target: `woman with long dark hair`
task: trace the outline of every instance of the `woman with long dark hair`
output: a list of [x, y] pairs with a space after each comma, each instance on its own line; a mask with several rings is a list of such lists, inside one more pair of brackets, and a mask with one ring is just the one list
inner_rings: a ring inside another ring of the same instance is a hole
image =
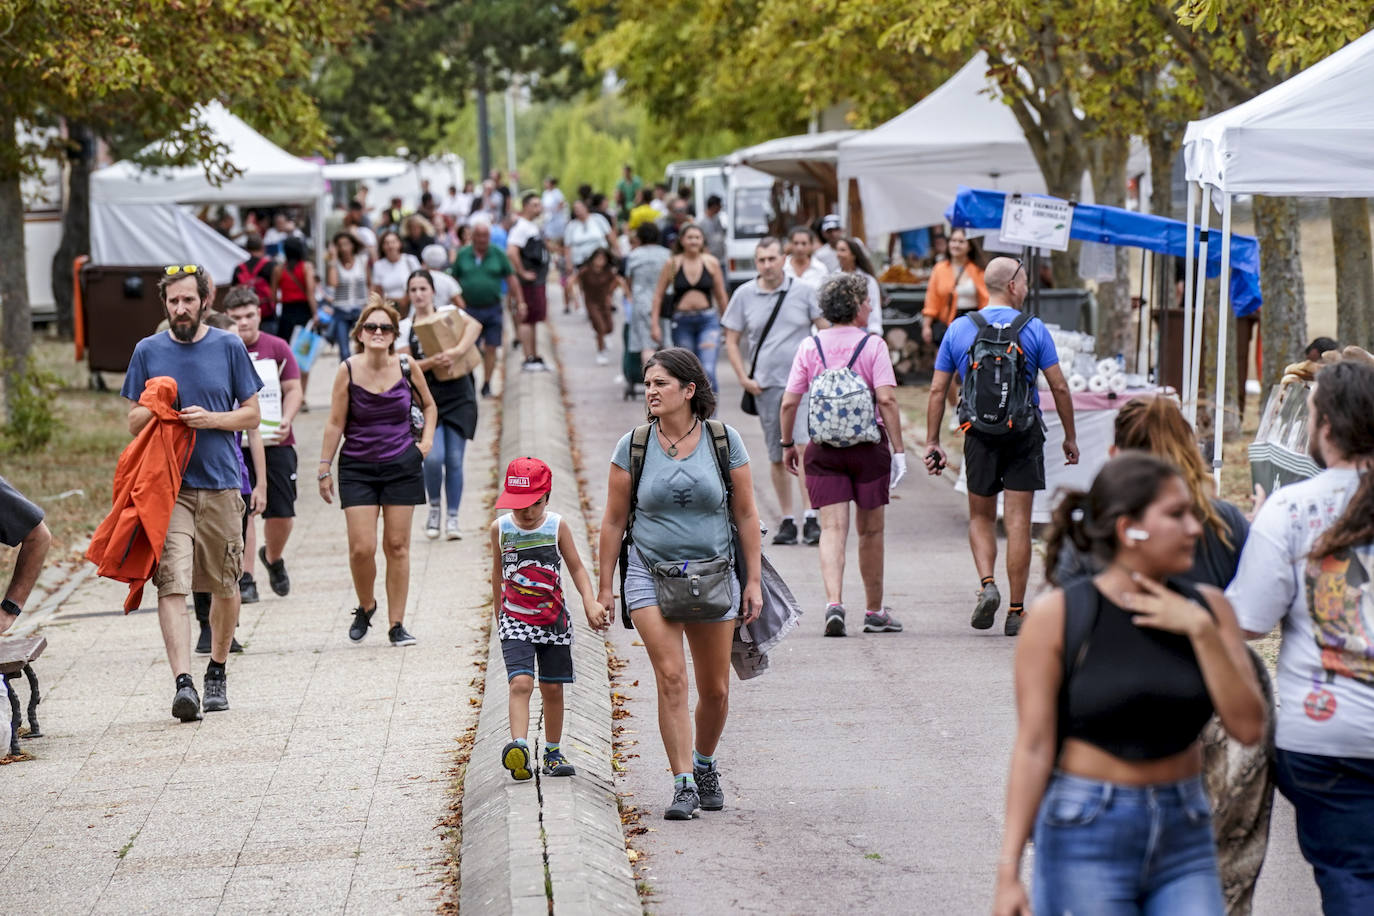
[[[1108, 461], [1087, 492], [1070, 491], [1056, 508], [1047, 542], [1047, 567], [1053, 571], [1066, 541], [1103, 562], [1104, 572], [1043, 595], [1029, 608], [1014, 662], [1018, 726], [1011, 767], [994, 912], [1000, 916], [1034, 913], [1095, 912], [1221, 916], [1224, 912], [1208, 803], [1202, 783], [1199, 735], [1215, 710], [1227, 732], [1245, 745], [1258, 742], [1265, 732], [1265, 706], [1231, 605], [1216, 588], [1197, 588], [1173, 578], [1190, 569], [1201, 528], [1187, 484], [1173, 466], [1145, 453], [1126, 452]], [[1020, 880], [1020, 856], [1033, 831], [1036, 854], [1030, 901]]]
[[705, 236], [699, 226], [689, 223], [682, 227], [678, 241], [680, 251], [663, 266], [655, 293], [650, 332], [656, 344], [661, 342], [660, 320], [665, 296], [671, 287], [672, 345], [691, 351], [701, 362], [713, 392], [718, 391], [716, 372], [721, 340], [720, 317], [728, 304], [722, 267], [717, 259], [705, 250]]
[[[935, 263], [928, 280], [926, 297], [922, 315], [922, 338], [927, 345], [938, 345], [945, 331], [958, 317], [987, 307], [989, 296], [984, 280], [980, 253], [976, 242], [968, 238], [965, 229], [956, 226], [949, 234], [947, 243], [948, 258]], [[950, 408], [957, 407], [960, 386], [956, 376], [948, 386], [947, 403]], [[950, 431], [958, 428], [956, 410], [950, 413]]]
[[326, 282], [332, 293], [333, 316], [330, 329], [333, 339], [338, 345], [341, 359], [347, 358], [350, 352], [351, 333], [369, 294], [371, 273], [368, 255], [354, 235], [346, 230], [335, 234], [331, 244], [326, 272]]
[[836, 241], [835, 250], [840, 272], [848, 274], [857, 274], [865, 280], [870, 308], [869, 317], [866, 325], [868, 332], [883, 336], [882, 293], [871, 262], [862, 244], [855, 238], [841, 238]]
[[401, 236], [394, 230], [388, 229], [380, 235], [379, 244], [381, 255], [372, 266], [372, 291], [394, 304], [401, 315], [409, 314], [409, 305], [407, 291], [408, 278], [415, 271], [421, 269], [422, 265], [417, 257], [404, 252]]
[[[714, 755], [727, 718], [731, 651], [737, 619], [752, 622], [762, 607], [761, 538], [748, 455], [738, 432], [712, 419], [717, 400], [698, 358], [683, 348], [670, 348], [657, 352], [643, 367], [648, 424], [643, 428], [643, 458], [635, 459], [636, 431], [623, 436], [612, 458], [606, 507], [600, 533], [600, 602], [608, 608], [613, 606], [615, 563], [627, 527], [633, 531], [622, 586], [624, 605], [645, 646], [656, 676], [660, 733], [674, 777], [674, 798], [665, 811], [664, 819], [687, 820], [701, 810], [721, 810], [725, 800]], [[723, 588], [730, 592], [723, 612], [708, 619], [688, 619], [659, 598], [659, 579], [677, 570], [715, 568], [722, 557], [730, 560]], [[691, 652], [698, 698], [694, 727], [689, 713], [684, 638]], [[636, 460], [642, 461], [637, 491], [632, 495], [632, 471]]]
[[609, 361], [605, 339], [612, 334], [614, 327], [612, 315], [612, 296], [619, 283], [610, 251], [605, 248], [597, 248], [573, 275], [573, 290], [579, 293], [586, 307], [587, 315], [596, 339], [596, 361], [598, 365], [606, 365]]

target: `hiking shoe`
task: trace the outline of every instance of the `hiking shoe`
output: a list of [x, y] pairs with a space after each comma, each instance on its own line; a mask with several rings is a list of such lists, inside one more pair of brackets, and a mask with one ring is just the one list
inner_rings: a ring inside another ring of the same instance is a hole
[[971, 625], [974, 629], [983, 630], [989, 629], [993, 625], [996, 612], [1000, 605], [1000, 593], [995, 583], [990, 582], [978, 591], [978, 600], [971, 619]]
[[[212, 629], [207, 623], [201, 625], [194, 654], [201, 655], [210, 655], [212, 647]], [[243, 653], [243, 648], [236, 638], [231, 638], [230, 653]]]
[[1004, 621], [1004, 635], [1013, 637], [1018, 635], [1025, 617], [1025, 610], [1024, 609], [1013, 611], [1009, 611]]
[[197, 721], [202, 718], [200, 707], [200, 698], [192, 682], [178, 687], [172, 705], [172, 715], [183, 722]]
[[775, 545], [794, 545], [798, 543], [798, 531], [795, 521], [790, 518], [782, 520], [771, 542]]
[[482, 398], [489, 398], [493, 396], [491, 387], [489, 382], [484, 382], [481, 388], [480, 393]]
[[360, 606], [354, 609], [354, 619], [349, 631], [349, 637], [354, 643], [359, 642], [366, 636], [372, 617], [378, 607], [374, 604], [371, 610], [365, 610]]
[[390, 643], [393, 647], [404, 647], [416, 644], [416, 638], [406, 630], [402, 624], [399, 622], [391, 626], [388, 632]]
[[560, 750], [546, 750], [543, 757], [542, 775], [553, 777], [565, 777], [575, 775], [575, 768], [569, 763]]
[[701, 809], [709, 811], [718, 811], [724, 809], [724, 795], [720, 783], [719, 772], [714, 763], [710, 767], [705, 769], [694, 767], [694, 777], [697, 784], [697, 791]]
[[821, 537], [821, 528], [817, 517], [812, 516], [804, 518], [802, 537], [803, 543], [807, 545], [818, 545]]
[[501, 756], [502, 765], [510, 772], [513, 778], [518, 781], [530, 780], [534, 774], [531, 765], [531, 759], [528, 747], [515, 741], [510, 741], [503, 749]]
[[218, 672], [208, 667], [204, 679], [205, 694], [203, 708], [205, 712], [228, 710], [229, 706], [227, 699], [227, 676], [222, 668]]
[[843, 605], [837, 604], [827, 605], [825, 610], [824, 635], [828, 637], [842, 637], [846, 636], [845, 623], [845, 610]]
[[445, 525], [445, 538], [450, 541], [462, 539], [457, 515], [449, 515], [446, 520]]
[[425, 533], [428, 538], [432, 539], [436, 539], [440, 536], [441, 510], [438, 506], [433, 506], [429, 508], [425, 525]]
[[270, 562], [266, 559], [265, 546], [259, 548], [258, 557], [268, 572], [270, 588], [277, 596], [287, 596], [290, 590], [290, 581], [285, 567], [284, 558], [280, 558], [274, 562]]
[[260, 600], [259, 595], [255, 581], [253, 577], [250, 573], [244, 572], [241, 577], [239, 585], [240, 589], [241, 603], [246, 604], [256, 603]]
[[676, 788], [671, 804], [664, 811], [664, 820], [690, 820], [698, 815], [701, 805], [701, 801], [697, 787], [684, 783]]
[[902, 632], [903, 628], [901, 623], [891, 616], [889, 608], [884, 607], [878, 612], [869, 611], [865, 613], [864, 632], [878, 633], [883, 632]]

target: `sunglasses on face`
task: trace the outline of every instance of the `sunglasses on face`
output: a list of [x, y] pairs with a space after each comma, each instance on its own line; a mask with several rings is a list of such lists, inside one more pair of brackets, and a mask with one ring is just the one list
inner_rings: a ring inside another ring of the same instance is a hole
[[195, 275], [201, 270], [197, 265], [191, 264], [189, 265], [171, 265], [164, 268], [165, 275], [169, 277], [181, 275]]
[[368, 333], [394, 333], [396, 329], [393, 324], [366, 323], [362, 325], [363, 330]]

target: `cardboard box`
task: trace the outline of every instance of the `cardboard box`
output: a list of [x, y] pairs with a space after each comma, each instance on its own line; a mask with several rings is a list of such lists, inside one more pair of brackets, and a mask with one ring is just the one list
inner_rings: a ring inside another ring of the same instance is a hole
[[[475, 325], [480, 329], [480, 322], [463, 311], [452, 308], [413, 322], [413, 329], [423, 351], [428, 356], [456, 347], [461, 341], [466, 326]], [[442, 380], [453, 380], [472, 373], [482, 361], [479, 351], [475, 343], [457, 357], [448, 369], [436, 368], [432, 370], [436, 378]]]

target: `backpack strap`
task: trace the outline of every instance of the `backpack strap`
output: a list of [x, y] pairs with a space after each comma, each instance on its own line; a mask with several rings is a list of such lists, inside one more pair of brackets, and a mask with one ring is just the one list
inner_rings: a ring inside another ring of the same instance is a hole
[[817, 335], [812, 333], [811, 339], [822, 364], [822, 371], [828, 369], [828, 367], [822, 346]]
[[625, 531], [622, 537], [619, 555], [619, 572], [622, 626], [627, 629], [634, 629], [628, 606], [625, 590], [625, 583], [627, 574], [629, 549], [633, 542], [632, 533], [635, 512], [637, 507], [637, 492], [644, 465], [648, 442], [653, 430], [653, 423], [647, 423], [636, 427], [631, 434], [629, 457], [630, 463], [630, 502]]
[[712, 441], [713, 453], [726, 495], [728, 504], [733, 495], [733, 487], [729, 464], [729, 449], [728, 428], [724, 422], [716, 419], [709, 419], [704, 422], [704, 426]]
[[982, 315], [980, 311], [973, 311], [968, 314], [968, 316], [973, 322], [979, 331], [988, 327], [989, 323], [986, 318]]
[[851, 369], [864, 348], [868, 339], [874, 335], [870, 332], [866, 332], [864, 336], [855, 348], [847, 364], [847, 368]]
[[1058, 708], [1056, 730], [1057, 757], [1065, 739], [1065, 731], [1069, 714], [1068, 704], [1070, 680], [1086, 656], [1091, 644], [1091, 636], [1099, 615], [1101, 598], [1091, 576], [1085, 576], [1064, 588], [1064, 624], [1061, 681], [1058, 694]]

